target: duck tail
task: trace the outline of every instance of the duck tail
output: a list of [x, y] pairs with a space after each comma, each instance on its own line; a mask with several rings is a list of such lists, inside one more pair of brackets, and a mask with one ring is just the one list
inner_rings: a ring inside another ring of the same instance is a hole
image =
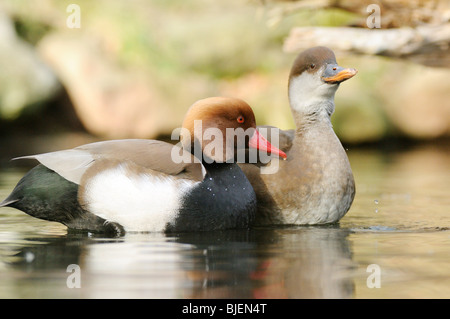
[[7, 198], [1, 202], [0, 203], [0, 209], [1, 207], [5, 207], [9, 206], [14, 203], [20, 200], [16, 199], [9, 200], [8, 198]]

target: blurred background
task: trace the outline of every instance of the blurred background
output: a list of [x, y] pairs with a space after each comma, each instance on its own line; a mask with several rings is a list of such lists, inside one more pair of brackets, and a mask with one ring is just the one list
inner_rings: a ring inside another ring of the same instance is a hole
[[200, 0], [178, 1], [174, 0], [90, 1], [75, 1], [45, 0], [3, 0], [0, 5], [0, 157], [7, 159], [16, 156], [76, 146], [94, 140], [122, 138], [164, 138], [180, 125], [186, 110], [196, 100], [210, 96], [235, 96], [245, 100], [254, 108], [258, 124], [269, 124], [285, 129], [294, 128], [287, 97], [287, 81], [291, 64], [300, 51], [316, 45], [325, 45], [333, 49], [341, 66], [358, 68], [359, 72], [354, 78], [342, 84], [336, 96], [336, 111], [332, 118], [335, 131], [346, 146], [389, 144], [395, 141], [447, 141], [450, 136], [450, 1], [346, 1]]
[[[24, 173], [23, 161], [9, 162], [13, 157], [70, 148], [93, 141], [120, 138], [167, 138], [174, 128], [179, 127], [187, 108], [197, 100], [210, 96], [235, 96], [245, 100], [254, 108], [258, 124], [269, 124], [285, 129], [294, 128], [287, 97], [287, 80], [292, 63], [299, 52], [316, 45], [325, 45], [334, 50], [341, 66], [358, 68], [358, 74], [341, 85], [336, 95], [336, 110], [332, 120], [336, 133], [344, 144], [355, 176], [357, 192], [351, 209], [341, 221], [339, 227], [272, 228], [262, 232], [197, 234], [169, 238], [162, 234], [145, 234], [114, 241], [68, 234], [62, 225], [36, 219], [13, 209], [3, 209], [0, 213], [0, 298], [178, 297], [331, 298], [450, 298], [449, 249], [450, 161], [450, 0], [312, 0], [290, 1], [260, 0], [95, 0], [0, 0], [0, 201], [8, 195]], [[83, 271], [83, 289], [67, 289], [67, 264], [81, 264]], [[382, 289], [367, 289], [367, 266], [378, 264], [382, 270]]]

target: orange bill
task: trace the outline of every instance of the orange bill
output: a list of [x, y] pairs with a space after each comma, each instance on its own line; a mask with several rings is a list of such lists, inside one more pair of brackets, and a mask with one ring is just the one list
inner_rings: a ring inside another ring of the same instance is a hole
[[336, 74], [332, 76], [323, 78], [324, 81], [331, 84], [335, 83], [339, 83], [351, 78], [352, 77], [357, 74], [358, 71], [356, 69], [352, 68], [345, 68]]

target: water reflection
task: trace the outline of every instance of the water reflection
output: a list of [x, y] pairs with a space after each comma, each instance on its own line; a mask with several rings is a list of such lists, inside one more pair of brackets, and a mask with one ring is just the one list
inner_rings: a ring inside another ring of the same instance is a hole
[[[202, 286], [193, 290], [190, 297], [211, 298], [331, 298], [346, 298], [352, 296], [352, 284], [347, 271], [351, 267], [350, 252], [347, 237], [349, 232], [338, 227], [312, 227], [298, 228], [260, 229], [248, 232], [248, 237], [245, 241], [235, 239], [243, 238], [241, 233], [237, 238], [221, 240], [212, 245], [208, 243], [208, 239], [198, 235], [190, 235], [177, 238], [177, 242], [189, 243], [203, 249], [204, 258], [196, 260], [196, 268], [203, 273]], [[224, 274], [218, 278], [213, 277], [218, 273]], [[228, 255], [230, 251], [234, 252], [233, 256]], [[214, 271], [208, 275], [209, 270]]]
[[[33, 244], [34, 238], [24, 238], [25, 246], [16, 248], [15, 260], [7, 262], [7, 270], [11, 273], [21, 272], [29, 274], [16, 279], [16, 292], [8, 291], [9, 297], [33, 297], [133, 298], [348, 298], [353, 296], [353, 284], [349, 272], [352, 266], [350, 249], [347, 238], [349, 231], [335, 227], [308, 227], [306, 228], [262, 229], [247, 231], [228, 231], [198, 234], [181, 234], [175, 237], [166, 237], [161, 234], [130, 234], [120, 239], [94, 238], [86, 236], [74, 235], [38, 239], [39, 244]], [[66, 283], [69, 273], [65, 272], [69, 264], [78, 264], [81, 270], [81, 289], [68, 289]], [[5, 294], [5, 279], [2, 279], [2, 293]], [[32, 288], [33, 283], [38, 283], [39, 287]], [[39, 292], [46, 291], [44, 295]]]
[[357, 195], [350, 211], [341, 221], [341, 225], [348, 227], [368, 227], [379, 225], [401, 230], [438, 229], [445, 229], [450, 227], [449, 209], [450, 205], [450, 198], [447, 193], [450, 188], [450, 146], [447, 142], [439, 145], [426, 145], [410, 149], [406, 151], [382, 152], [374, 150], [350, 153], [349, 157], [354, 171], [357, 188]]

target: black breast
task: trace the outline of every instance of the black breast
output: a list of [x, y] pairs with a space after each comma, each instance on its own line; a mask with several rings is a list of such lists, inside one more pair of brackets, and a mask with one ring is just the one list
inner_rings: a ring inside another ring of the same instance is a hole
[[225, 229], [241, 229], [250, 227], [254, 219], [256, 211], [256, 196], [250, 183], [238, 165], [234, 163], [214, 163], [210, 164], [204, 164], [207, 172], [204, 180], [190, 192], [186, 194], [182, 202], [182, 207], [178, 216], [174, 223], [168, 224], [166, 230], [168, 232], [183, 231], [205, 231]]

